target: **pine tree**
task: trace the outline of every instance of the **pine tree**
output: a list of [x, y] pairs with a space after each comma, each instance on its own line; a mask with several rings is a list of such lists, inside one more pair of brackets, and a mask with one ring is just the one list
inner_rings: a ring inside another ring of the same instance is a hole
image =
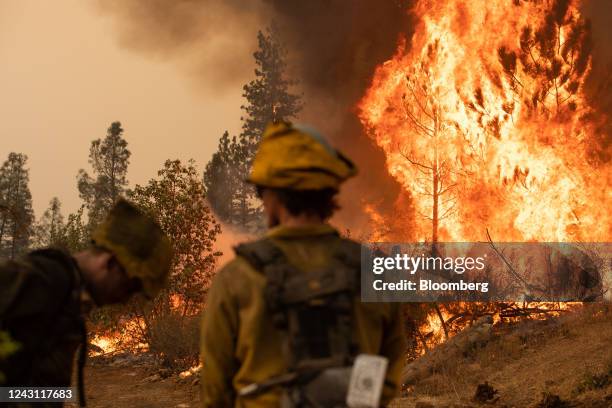
[[128, 183], [127, 178], [127, 171], [129, 163], [130, 152], [127, 148], [127, 142], [123, 137], [123, 129], [120, 122], [113, 122], [108, 129], [105, 138], [92, 141], [89, 155], [89, 159], [93, 172], [93, 178], [82, 168], [77, 177], [80, 196], [83, 200], [87, 209], [88, 223], [90, 229], [99, 223], [119, 197], [124, 193]]
[[438, 242], [445, 219], [456, 216], [456, 199], [455, 195], [458, 185], [467, 174], [468, 155], [463, 151], [448, 146], [464, 145], [464, 139], [452, 119], [446, 116], [443, 100], [445, 90], [435, 85], [435, 75], [430, 71], [437, 59], [441, 58], [439, 41], [434, 41], [428, 48], [428, 53], [421, 61], [410, 68], [405, 78], [406, 89], [403, 98], [403, 115], [406, 119], [406, 128], [412, 137], [404, 139], [398, 150], [406, 162], [405, 171], [411, 181], [413, 194], [422, 197], [415, 201], [418, 214], [431, 225], [431, 235], [426, 238], [434, 243]]
[[54, 247], [61, 246], [63, 239], [63, 234], [65, 226], [63, 216], [61, 212], [61, 202], [57, 197], [53, 197], [49, 202], [49, 206], [45, 211], [40, 219], [34, 229], [34, 246], [39, 248], [51, 246]]
[[25, 167], [27, 162], [27, 156], [23, 154], [11, 153], [0, 169], [0, 257], [6, 257], [12, 259], [28, 249], [34, 220], [31, 194], [29, 188], [29, 170]]
[[75, 252], [87, 248], [90, 242], [89, 234], [89, 230], [84, 220], [84, 206], [82, 206], [74, 213], [69, 215], [62, 231], [61, 238], [61, 246], [71, 252]]
[[519, 96], [523, 105], [532, 113], [539, 113], [549, 117], [554, 117], [564, 113], [570, 113], [576, 110], [578, 91], [588, 71], [591, 58], [592, 44], [590, 23], [573, 12], [568, 1], [556, 1], [547, 4], [546, 17], [539, 26], [529, 24], [522, 27], [520, 38], [520, 49], [514, 50], [504, 47], [498, 48], [498, 58], [514, 92]]
[[204, 174], [204, 184], [209, 202], [213, 210], [220, 219], [225, 221], [235, 219], [236, 207], [234, 200], [238, 186], [240, 182], [238, 168], [236, 164], [237, 160], [236, 153], [240, 150], [235, 136], [230, 139], [228, 132], [226, 130], [219, 141], [218, 148], [207, 165]]
[[286, 63], [287, 51], [278, 40], [278, 34], [274, 28], [268, 28], [265, 33], [261, 31], [258, 32], [258, 49], [253, 55], [256, 63], [255, 78], [243, 87], [243, 96], [248, 103], [241, 107], [247, 115], [242, 118], [243, 122], [241, 139], [245, 140], [254, 151], [267, 124], [296, 117], [301, 109], [300, 96], [290, 93], [290, 88], [297, 83], [286, 78]]
[[255, 189], [244, 181], [248, 176], [253, 158], [266, 125], [270, 123], [295, 118], [301, 109], [300, 96], [290, 93], [290, 88], [297, 83], [286, 78], [286, 49], [282, 46], [274, 29], [269, 28], [264, 32], [258, 32], [259, 49], [253, 54], [256, 63], [255, 78], [243, 87], [243, 95], [248, 103], [240, 107], [245, 111], [241, 135], [230, 138], [226, 131], [220, 140], [218, 150], [208, 164], [204, 177], [208, 197], [217, 216], [226, 223], [252, 232], [262, 228], [261, 208], [255, 193]]

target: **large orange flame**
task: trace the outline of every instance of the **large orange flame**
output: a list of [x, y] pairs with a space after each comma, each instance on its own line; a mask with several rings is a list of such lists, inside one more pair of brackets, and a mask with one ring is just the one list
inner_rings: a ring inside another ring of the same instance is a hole
[[494, 239], [510, 241], [607, 241], [612, 234], [607, 205], [610, 197], [610, 164], [597, 162], [592, 156], [594, 137], [596, 119], [585, 95], [584, 82], [591, 69], [589, 24], [581, 17], [579, 0], [493, 0], [420, 0], [412, 10], [420, 20], [411, 41], [401, 39], [394, 57], [377, 68], [371, 86], [359, 104], [359, 116], [369, 135], [386, 154], [388, 171], [412, 197], [415, 210], [415, 231], [405, 231], [405, 240], [482, 240], [488, 227]]

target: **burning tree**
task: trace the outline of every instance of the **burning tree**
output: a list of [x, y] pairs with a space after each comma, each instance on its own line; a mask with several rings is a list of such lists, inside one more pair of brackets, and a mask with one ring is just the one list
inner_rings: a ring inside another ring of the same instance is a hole
[[572, 2], [566, 0], [562, 1], [556, 0], [543, 7], [543, 21], [529, 22], [521, 29], [520, 35], [519, 48], [514, 50], [502, 45], [498, 50], [499, 60], [508, 79], [511, 88], [521, 100], [520, 101], [529, 111], [536, 112], [552, 117], [565, 113], [576, 112], [581, 101], [579, 91], [590, 66], [591, 48], [590, 24], [572, 7]]
[[[606, 179], [596, 175], [609, 173], [609, 163], [593, 163], [588, 144], [601, 138], [595, 134], [597, 121], [584, 93], [584, 81], [588, 76], [591, 64], [588, 22], [580, 14], [578, 0], [569, 1], [517, 2], [509, 8], [497, 2], [417, 2], [413, 11], [420, 19], [410, 45], [402, 39], [395, 55], [377, 68], [371, 86], [360, 103], [360, 118], [370, 135], [386, 154], [389, 173], [409, 192], [417, 191], [419, 185], [414, 181], [415, 166], [406, 161], [403, 151], [414, 161], [413, 151], [405, 151], [406, 146], [422, 146], [432, 139], [422, 127], [415, 133], [415, 122], [407, 114], [417, 112], [421, 108], [413, 102], [406, 111], [406, 102], [416, 98], [406, 92], [406, 74], [425, 63], [430, 81], [438, 91], [433, 96], [447, 126], [443, 145], [460, 169], [468, 171], [470, 176], [452, 179], [456, 216], [446, 219], [444, 228], [450, 240], [475, 240], [484, 238], [487, 225], [497, 240], [601, 240], [607, 238], [610, 230], [608, 216], [598, 203], [606, 201]], [[409, 76], [408, 82], [416, 92], [426, 76], [422, 71], [415, 77]], [[410, 238], [420, 238], [426, 234], [422, 225]], [[433, 48], [436, 58], [430, 58]]]
[[412, 189], [417, 194], [428, 198], [420, 201], [418, 196], [413, 198], [417, 201], [417, 209], [423, 217], [431, 222], [431, 242], [438, 242], [441, 221], [454, 215], [455, 199], [454, 190], [460, 178], [468, 174], [461, 167], [467, 156], [462, 150], [458, 139], [461, 135], [455, 122], [445, 114], [447, 110], [443, 103], [446, 90], [436, 81], [435, 74], [430, 68], [438, 58], [444, 58], [440, 53], [439, 41], [435, 41], [427, 47], [425, 58], [417, 63], [406, 76], [406, 93], [402, 95], [402, 113], [405, 113], [407, 136], [401, 141], [402, 145], [397, 149], [399, 153], [412, 166], [411, 170], [404, 167], [396, 171], [403, 171], [405, 177], [411, 179]]
[[[412, 10], [418, 22], [411, 40], [401, 39], [396, 54], [377, 68], [370, 86], [359, 104], [359, 117], [368, 134], [385, 153], [388, 171], [413, 198], [418, 212], [432, 215], [432, 237], [454, 241], [484, 240], [487, 227], [496, 241], [606, 241], [610, 235], [609, 211], [601, 204], [609, 201], [609, 177], [600, 176], [611, 173], [609, 160], [592, 160], [592, 144], [602, 144], [598, 130], [601, 113], [593, 110], [585, 93], [584, 85], [591, 72], [591, 43], [589, 23], [581, 14], [581, 0], [507, 1], [443, 1], [422, 0], [416, 2]], [[491, 314], [508, 320], [514, 316], [539, 316], [543, 310], [561, 310], [562, 306], [517, 305], [453, 305], [430, 312], [420, 329], [426, 333], [453, 331], [457, 322], [471, 321], [476, 315]], [[403, 240], [425, 239], [430, 233], [429, 223], [416, 223], [416, 230], [406, 230]], [[393, 215], [375, 214], [389, 221]], [[443, 227], [439, 219], [448, 210]]]

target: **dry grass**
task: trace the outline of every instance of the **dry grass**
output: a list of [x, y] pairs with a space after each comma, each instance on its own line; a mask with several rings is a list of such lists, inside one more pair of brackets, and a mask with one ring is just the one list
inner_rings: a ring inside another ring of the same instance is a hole
[[150, 351], [154, 353], [161, 358], [162, 364], [174, 370], [183, 370], [198, 364], [199, 354], [199, 340], [200, 320], [199, 315], [191, 316], [183, 316], [177, 312], [170, 311], [154, 318], [149, 323], [149, 343]]
[[589, 305], [568, 315], [544, 321], [527, 321], [510, 326], [497, 326], [494, 339], [481, 348], [471, 350], [460, 358], [449, 359], [442, 369], [408, 389], [407, 398], [396, 401], [396, 407], [414, 407], [417, 401], [428, 402], [434, 407], [465, 406], [477, 406], [473, 399], [477, 385], [486, 381], [499, 391], [499, 400], [496, 406], [534, 407], [546, 399], [545, 395], [559, 396], [562, 401], [570, 401], [577, 407], [612, 407], [612, 305], [607, 302]]

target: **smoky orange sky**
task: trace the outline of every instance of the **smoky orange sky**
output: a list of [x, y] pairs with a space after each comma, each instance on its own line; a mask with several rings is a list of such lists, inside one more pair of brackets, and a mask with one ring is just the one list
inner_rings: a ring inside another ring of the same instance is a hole
[[[206, 71], [218, 70], [214, 60], [199, 66], [200, 72], [187, 71], [179, 58], [167, 59], [163, 55], [153, 56], [136, 52], [123, 45], [115, 21], [101, 12], [95, 2], [78, 0], [41, 1], [37, 0], [0, 0], [0, 158], [3, 162], [10, 151], [25, 153], [29, 156], [30, 184], [36, 216], [40, 216], [54, 195], [62, 201], [64, 215], [77, 210], [81, 203], [76, 186], [76, 174], [81, 167], [89, 170], [88, 153], [91, 140], [103, 137], [111, 121], [121, 120], [132, 155], [128, 173], [130, 186], [145, 183], [156, 174], [166, 159], [195, 160], [199, 169], [203, 169], [215, 149], [219, 137], [225, 129], [236, 134], [239, 130], [242, 85], [252, 74], [252, 57], [248, 51], [245, 56], [246, 63], [238, 69], [234, 83], [219, 84], [219, 79]], [[242, 44], [237, 38], [237, 53], [255, 44]], [[255, 40], [256, 28], [250, 38]]]

